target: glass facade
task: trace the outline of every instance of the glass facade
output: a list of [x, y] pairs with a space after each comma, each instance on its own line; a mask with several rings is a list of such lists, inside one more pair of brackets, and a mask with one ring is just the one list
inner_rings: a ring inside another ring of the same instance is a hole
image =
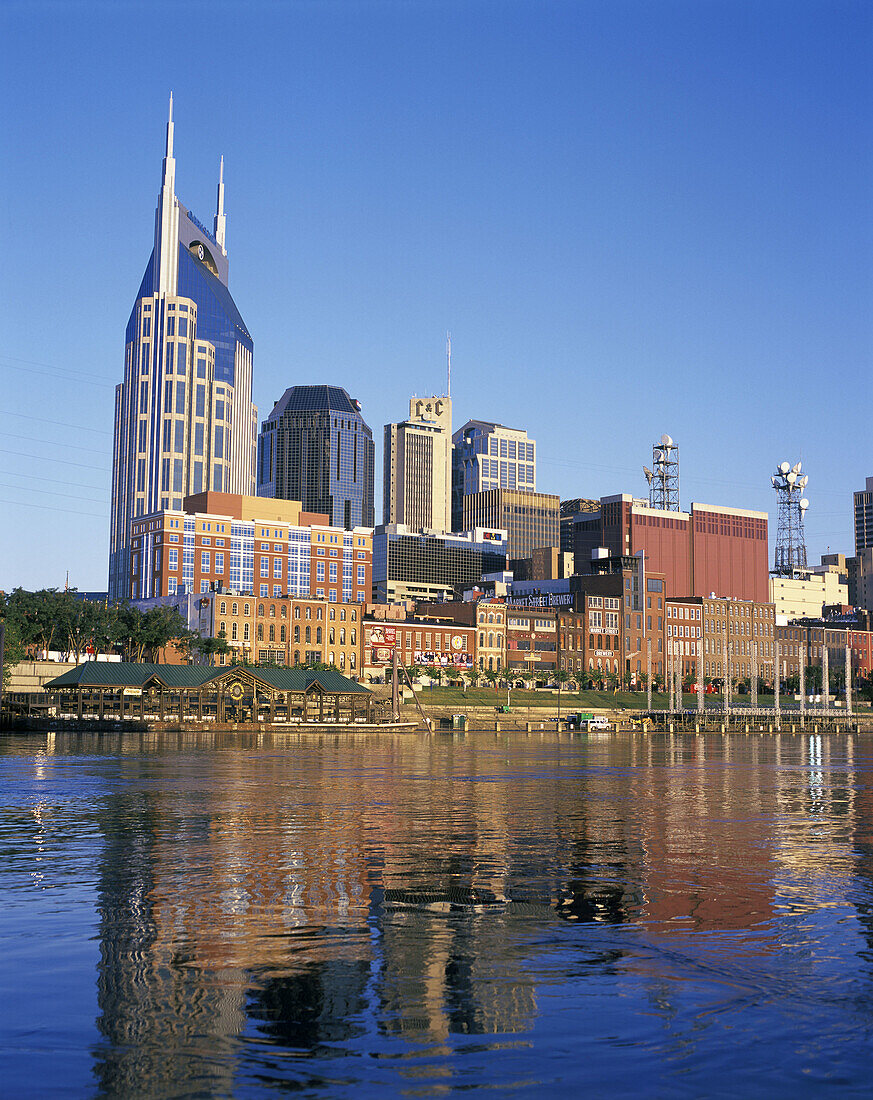
[[304, 511], [326, 514], [333, 525], [349, 529], [359, 526], [372, 527], [374, 522], [374, 447], [371, 430], [362, 418], [360, 407], [342, 388], [322, 385], [293, 387], [286, 391], [262, 426], [258, 442], [257, 473], [259, 495], [300, 501]]

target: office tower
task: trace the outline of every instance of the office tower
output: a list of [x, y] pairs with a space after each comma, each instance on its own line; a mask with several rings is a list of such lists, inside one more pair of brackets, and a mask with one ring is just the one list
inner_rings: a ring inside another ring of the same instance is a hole
[[254, 464], [257, 411], [251, 402], [253, 341], [229, 292], [222, 157], [213, 232], [209, 232], [176, 197], [171, 96], [161, 188], [156, 211], [153, 249], [127, 326], [124, 380], [116, 389], [110, 542], [109, 597], [125, 598], [130, 577], [131, 523], [134, 518], [163, 509], [180, 509], [184, 496], [206, 490], [247, 494], [254, 493]]
[[536, 491], [536, 443], [528, 439], [526, 431], [509, 428], [490, 422], [470, 420], [453, 435], [452, 484], [452, 529], [458, 531], [465, 529], [463, 496], [495, 489], [521, 490], [532, 493]]
[[393, 603], [406, 600], [441, 601], [453, 599], [455, 591], [470, 588], [479, 581], [483, 574], [501, 572], [506, 568], [506, 531], [476, 529], [465, 534], [449, 533], [442, 535], [414, 531], [403, 525], [390, 524], [376, 527], [373, 536], [372, 578], [374, 602]]
[[855, 552], [860, 555], [863, 550], [873, 547], [873, 477], [866, 477], [866, 490], [854, 492]]
[[408, 421], [386, 425], [384, 437], [384, 477], [383, 524], [404, 524], [410, 528], [445, 532], [451, 529], [450, 507], [452, 447], [450, 397], [411, 398]]
[[325, 385], [303, 385], [288, 388], [263, 423], [258, 441], [258, 495], [300, 501], [304, 511], [326, 514], [332, 524], [349, 530], [358, 526], [372, 527], [374, 523], [374, 447], [371, 430], [362, 418], [359, 402], [350, 398], [343, 388]]
[[507, 532], [507, 554], [510, 560], [530, 557], [535, 549], [560, 546], [559, 516], [560, 500], [556, 495], [517, 490], [495, 488], [463, 496], [462, 526], [466, 530], [481, 527], [501, 529]]

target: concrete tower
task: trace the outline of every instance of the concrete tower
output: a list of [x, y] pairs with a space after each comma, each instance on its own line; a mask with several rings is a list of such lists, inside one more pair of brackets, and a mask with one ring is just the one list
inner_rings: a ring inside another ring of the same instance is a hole
[[451, 502], [452, 422], [451, 399], [445, 395], [423, 398], [411, 397], [408, 421], [386, 425], [384, 435], [384, 473], [383, 524], [403, 524], [411, 528], [446, 532], [451, 530]]

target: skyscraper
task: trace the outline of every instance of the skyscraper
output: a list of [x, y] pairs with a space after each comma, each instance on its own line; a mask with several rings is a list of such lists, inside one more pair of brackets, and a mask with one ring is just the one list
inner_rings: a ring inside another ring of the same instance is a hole
[[873, 477], [866, 477], [866, 489], [854, 492], [855, 552], [860, 555], [864, 550], [873, 547]]
[[452, 484], [452, 528], [456, 531], [464, 530], [464, 496], [496, 489], [518, 490], [530, 493], [536, 492], [535, 441], [528, 439], [526, 431], [505, 427], [496, 423], [470, 420], [453, 435]]
[[125, 597], [130, 573], [131, 521], [138, 516], [168, 508], [180, 509], [184, 496], [206, 490], [244, 494], [253, 494], [257, 411], [251, 401], [253, 341], [229, 292], [222, 157], [213, 232], [209, 231], [175, 196], [174, 130], [171, 95], [161, 187], [156, 211], [154, 245], [126, 330], [124, 382], [116, 387], [109, 577], [109, 596]]
[[292, 386], [285, 392], [262, 425], [258, 443], [258, 495], [300, 501], [304, 511], [329, 515], [331, 523], [349, 530], [357, 526], [373, 527], [374, 521], [374, 447], [371, 430], [362, 418], [359, 402], [352, 400], [343, 388], [325, 385]]
[[451, 399], [444, 397], [411, 398], [408, 421], [386, 425], [384, 437], [384, 477], [383, 524], [403, 524], [410, 528], [448, 532], [451, 528], [450, 502], [452, 446], [451, 423]]

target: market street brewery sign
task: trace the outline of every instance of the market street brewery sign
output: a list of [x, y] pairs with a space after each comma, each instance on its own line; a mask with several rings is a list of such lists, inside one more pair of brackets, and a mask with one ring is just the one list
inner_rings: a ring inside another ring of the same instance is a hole
[[547, 594], [512, 597], [506, 598], [506, 606], [513, 607], [547, 608], [564, 607], [573, 607], [573, 595], [569, 593], [549, 593]]

